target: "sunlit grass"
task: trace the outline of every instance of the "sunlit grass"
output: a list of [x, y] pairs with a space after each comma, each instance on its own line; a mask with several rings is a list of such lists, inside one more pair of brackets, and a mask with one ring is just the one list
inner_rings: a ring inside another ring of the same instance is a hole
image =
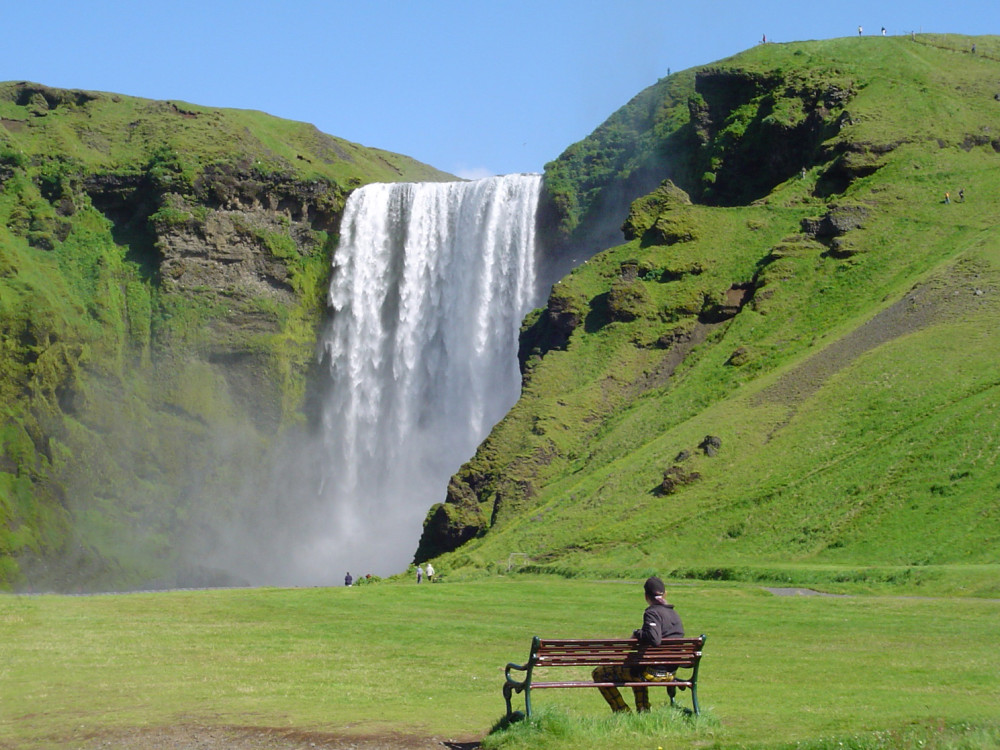
[[[637, 625], [643, 605], [639, 582], [599, 583], [523, 577], [474, 583], [422, 585], [388, 583], [355, 588], [230, 590], [81, 597], [0, 597], [0, 692], [4, 696], [0, 740], [19, 748], [40, 747], [85, 725], [95, 732], [126, 727], [187, 725], [276, 727], [363, 734], [390, 731], [422, 736], [483, 737], [503, 718], [502, 675], [506, 662], [524, 663], [532, 635], [576, 637], [621, 635]], [[664, 708], [666, 697], [653, 690], [654, 716], [614, 722], [597, 690], [550, 690], [533, 696], [541, 724], [495, 733], [500, 747], [528, 747], [539, 732], [549, 747], [580, 747], [591, 737], [611, 737], [604, 747], [648, 747], [650, 737], [686, 743], [701, 739], [722, 747], [779, 747], [877, 731], [901, 732], [914, 722], [962, 724], [987, 732], [1000, 684], [997, 601], [883, 596], [777, 597], [754, 585], [667, 584], [688, 633], [709, 635], [698, 683], [704, 717], [694, 722]]]

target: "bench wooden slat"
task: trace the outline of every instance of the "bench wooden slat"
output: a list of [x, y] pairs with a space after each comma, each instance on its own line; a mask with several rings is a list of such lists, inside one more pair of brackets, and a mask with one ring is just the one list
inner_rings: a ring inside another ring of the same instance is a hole
[[541, 661], [537, 664], [537, 668], [556, 667], [578, 667], [593, 668], [603, 666], [658, 667], [671, 666], [673, 671], [680, 669], [690, 669], [694, 667], [696, 662], [692, 660], [668, 659], [660, 658], [656, 659], [638, 659], [618, 660], [610, 662], [606, 659], [598, 660], [592, 660], [578, 659], [552, 662], [546, 661]]
[[573, 660], [578, 660], [596, 664], [603, 663], [609, 664], [632, 663], [640, 661], [652, 663], [661, 663], [668, 662], [675, 663], [679, 660], [684, 660], [692, 662], [697, 660], [701, 652], [657, 651], [637, 652], [619, 654], [576, 654], [540, 655], [535, 659], [538, 665], [548, 664], [553, 666], [566, 663]]
[[[636, 638], [538, 638], [539, 646], [551, 648], [586, 648], [590, 646], [602, 646], [608, 648], [620, 648], [624, 646], [636, 646]], [[678, 645], [692, 646], [696, 645], [700, 646], [702, 642], [701, 638], [668, 638], [663, 642]], [[653, 645], [647, 648], [658, 648]]]
[[699, 639], [671, 639], [658, 646], [637, 646], [635, 639], [588, 641], [541, 640], [535, 653], [536, 666], [596, 666], [625, 664], [635, 666], [670, 664], [678, 668], [692, 668], [701, 657], [700, 648], [703, 642]]
[[[539, 640], [539, 652], [568, 652], [572, 653], [579, 652], [618, 652], [623, 649], [635, 649], [637, 642], [633, 639], [616, 641], [565, 641]], [[701, 639], [666, 639], [658, 646], [646, 645], [645, 649], [659, 649], [690, 650], [701, 646]]]
[[557, 688], [594, 687], [667, 687], [671, 686], [689, 688], [694, 684], [688, 680], [676, 680], [674, 681], [652, 682], [647, 681], [633, 682], [605, 682], [583, 681], [551, 682], [532, 682], [531, 689]]
[[623, 658], [629, 654], [665, 656], [692, 657], [699, 652], [688, 649], [664, 648], [651, 648], [645, 649], [621, 650], [616, 652], [608, 651], [579, 651], [575, 652], [565, 651], [556, 652], [542, 651], [537, 654], [537, 659], [582, 658], [604, 658], [613, 661]]

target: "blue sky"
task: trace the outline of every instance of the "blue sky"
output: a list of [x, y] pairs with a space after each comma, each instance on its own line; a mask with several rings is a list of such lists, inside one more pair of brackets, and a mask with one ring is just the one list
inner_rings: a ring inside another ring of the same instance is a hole
[[375, 0], [193, 1], [97, 0], [0, 0], [4, 52], [0, 80], [28, 80], [53, 86], [114, 92], [156, 99], [179, 99], [203, 105], [261, 110], [280, 117], [313, 123], [325, 132], [367, 145], [403, 153], [461, 176], [538, 171], [566, 147], [585, 136], [634, 95], [664, 75], [734, 54], [759, 42], [763, 34], [777, 42], [856, 35], [859, 23], [867, 34], [920, 32], [1000, 33], [999, 0], [801, 2], [697, 0]]

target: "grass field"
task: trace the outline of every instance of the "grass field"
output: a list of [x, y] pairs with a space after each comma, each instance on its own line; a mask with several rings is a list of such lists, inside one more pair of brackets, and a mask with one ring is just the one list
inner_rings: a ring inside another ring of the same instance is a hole
[[[97, 747], [100, 737], [124, 728], [253, 726], [366, 735], [393, 732], [415, 737], [483, 738], [503, 717], [501, 687], [504, 664], [526, 660], [531, 636], [602, 636], [626, 634], [640, 621], [644, 601], [637, 582], [596, 582], [516, 576], [479, 582], [421, 585], [399, 582], [349, 588], [220, 590], [75, 597], [6, 595], [0, 599], [0, 748]], [[667, 584], [689, 634], [708, 634], [700, 681], [703, 719], [693, 725], [664, 710], [625, 722], [611, 721], [598, 691], [546, 691], [535, 696], [540, 722], [494, 733], [485, 744], [496, 747], [745, 747], [826, 746], [854, 736], [899, 738], [916, 731], [913, 748], [943, 727], [977, 738], [971, 748], [1000, 737], [995, 711], [1000, 690], [1000, 600], [883, 595], [778, 596], [751, 584]]]

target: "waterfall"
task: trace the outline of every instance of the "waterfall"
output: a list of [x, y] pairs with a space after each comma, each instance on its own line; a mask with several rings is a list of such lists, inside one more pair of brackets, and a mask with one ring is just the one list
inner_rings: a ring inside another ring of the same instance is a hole
[[473, 182], [366, 185], [348, 196], [329, 292], [332, 322], [320, 343], [323, 360], [329, 364], [330, 388], [323, 407], [324, 467], [318, 490], [325, 517], [318, 519], [313, 540], [305, 540], [297, 554], [309, 557], [310, 565], [362, 574], [399, 572], [411, 561], [427, 509], [444, 499], [448, 481], [518, 398], [520, 382], [517, 359], [519, 325], [535, 298], [535, 215], [541, 181], [540, 175], [508, 175]]

